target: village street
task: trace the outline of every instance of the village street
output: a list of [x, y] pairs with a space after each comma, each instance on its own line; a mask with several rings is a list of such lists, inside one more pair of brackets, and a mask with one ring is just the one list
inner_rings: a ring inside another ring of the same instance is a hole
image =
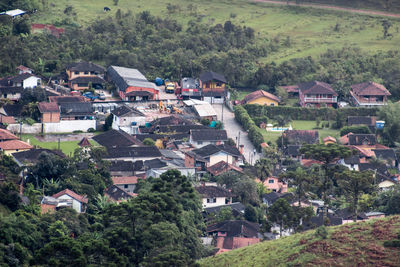
[[228, 138], [231, 138], [240, 145], [244, 145], [244, 151], [243, 153], [247, 162], [253, 165], [260, 157], [260, 153], [253, 151], [256, 151], [254, 146], [251, 142], [248, 137], [248, 133], [243, 130], [243, 129], [235, 119], [234, 113], [229, 110], [225, 105], [222, 110], [222, 104], [212, 104], [213, 107], [217, 113], [218, 119], [224, 122], [224, 128], [227, 132]]

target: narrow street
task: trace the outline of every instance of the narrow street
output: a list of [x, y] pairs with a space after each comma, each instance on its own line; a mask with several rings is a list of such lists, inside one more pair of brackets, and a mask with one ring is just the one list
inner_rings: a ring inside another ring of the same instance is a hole
[[211, 104], [217, 113], [218, 119], [224, 123], [224, 128], [227, 132], [228, 138], [232, 138], [234, 141], [240, 145], [244, 145], [244, 154], [243, 152], [245, 158], [248, 163], [253, 164], [260, 158], [260, 153], [256, 152], [255, 148], [249, 139], [248, 135], [234, 118], [234, 113], [229, 110], [224, 104], [223, 109], [221, 104]]

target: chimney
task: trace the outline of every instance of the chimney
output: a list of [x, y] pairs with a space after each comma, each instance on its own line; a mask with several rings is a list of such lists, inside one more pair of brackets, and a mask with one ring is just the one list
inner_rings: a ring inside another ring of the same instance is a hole
[[240, 145], [240, 149], [239, 150], [241, 154], [243, 154], [244, 146], [245, 145]]

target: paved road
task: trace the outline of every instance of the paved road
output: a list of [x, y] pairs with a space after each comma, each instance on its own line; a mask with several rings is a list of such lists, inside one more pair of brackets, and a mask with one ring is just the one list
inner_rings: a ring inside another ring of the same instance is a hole
[[303, 3], [297, 4], [294, 2], [289, 2], [289, 4], [288, 5], [286, 1], [266, 0], [254, 0], [252, 1], [259, 2], [263, 2], [272, 4], [285, 5], [298, 6], [305, 7], [309, 7], [323, 9], [327, 9], [343, 11], [354, 13], [370, 15], [384, 16], [389, 17], [400, 18], [400, 14], [392, 13], [381, 11], [377, 11], [367, 10], [357, 9], [346, 7], [342, 7], [331, 5], [321, 4]]
[[240, 135], [240, 139], [239, 144], [244, 146], [244, 153], [245, 159], [251, 164], [255, 164], [256, 160], [260, 158], [259, 152], [254, 155], [255, 148], [248, 138], [248, 134], [243, 129], [237, 122], [234, 117], [234, 113], [231, 112], [225, 105], [222, 112], [222, 104], [212, 104], [216, 112], [219, 120], [222, 120], [222, 114], [223, 112], [223, 118], [224, 128], [227, 132], [229, 138], [231, 138], [236, 142], [236, 138]]

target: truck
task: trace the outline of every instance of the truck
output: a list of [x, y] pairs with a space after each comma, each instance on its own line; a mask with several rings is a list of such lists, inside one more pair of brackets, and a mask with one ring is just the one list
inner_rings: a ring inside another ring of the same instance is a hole
[[167, 81], [165, 83], [165, 92], [168, 93], [175, 93], [175, 92], [177, 85], [175, 82]]

